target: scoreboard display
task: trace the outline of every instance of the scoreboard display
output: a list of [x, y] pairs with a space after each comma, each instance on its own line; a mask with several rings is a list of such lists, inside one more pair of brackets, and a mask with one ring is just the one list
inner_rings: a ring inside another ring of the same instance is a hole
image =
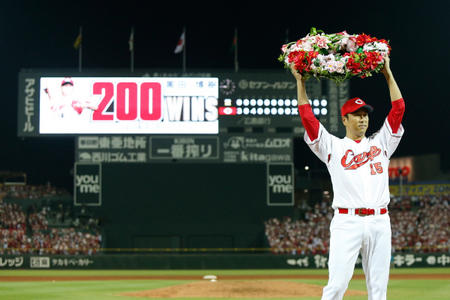
[[[47, 71], [24, 71], [19, 72], [18, 135], [22, 137], [30, 136], [102, 134], [132, 134], [211, 135], [241, 133], [250, 134], [255, 133], [303, 135], [304, 131], [298, 113], [298, 106], [295, 80], [289, 72], [282, 70], [265, 70], [236, 72], [224, 71], [214, 71], [185, 73], [166, 71], [145, 72], [133, 74], [124, 74], [119, 71], [104, 73], [78, 73]], [[331, 81], [310, 79], [306, 84], [307, 92], [314, 114], [331, 133], [338, 134], [344, 132], [339, 118], [339, 108], [349, 97], [349, 85], [345, 82], [338, 86]]]
[[[286, 133], [294, 135], [300, 135], [304, 133], [298, 113], [297, 89], [295, 81], [289, 71], [276, 71], [221, 74], [219, 78], [219, 125], [221, 130], [231, 132], [242, 130], [248, 133]], [[339, 107], [348, 99], [349, 93], [348, 83], [344, 83], [338, 86], [329, 80], [320, 80], [312, 79], [306, 82], [307, 93], [315, 115], [330, 132], [338, 134], [344, 131], [339, 118]]]
[[39, 134], [83, 134], [87, 133], [100, 134], [134, 134], [139, 133], [146, 134], [150, 133], [161, 134], [218, 134], [217, 106], [218, 98], [218, 79], [213, 77], [205, 78], [190, 77], [192, 78], [157, 77], [149, 78], [135, 77], [40, 77], [39, 109]]

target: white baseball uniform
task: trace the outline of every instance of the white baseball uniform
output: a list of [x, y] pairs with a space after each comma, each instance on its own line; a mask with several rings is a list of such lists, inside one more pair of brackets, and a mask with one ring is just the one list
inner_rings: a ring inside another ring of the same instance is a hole
[[[330, 243], [328, 267], [329, 271], [329, 280], [327, 285], [323, 290], [322, 300], [332, 300], [342, 299], [353, 274], [354, 266], [359, 253], [361, 252], [363, 269], [366, 275], [366, 283], [370, 300], [377, 300], [386, 299], [386, 294], [391, 254], [391, 234], [390, 221], [387, 209], [390, 200], [388, 170], [390, 157], [397, 147], [403, 134], [404, 130], [400, 123], [403, 115], [404, 105], [403, 98], [393, 102], [393, 106], [381, 129], [373, 135], [358, 142], [346, 137], [338, 138], [330, 134], [314, 117], [308, 104], [299, 106], [300, 114], [306, 129], [305, 136], [305, 141], [311, 149], [327, 167], [331, 178], [334, 195], [332, 206], [335, 211], [330, 227]], [[360, 216], [356, 210], [362, 208], [374, 209], [372, 215]]]

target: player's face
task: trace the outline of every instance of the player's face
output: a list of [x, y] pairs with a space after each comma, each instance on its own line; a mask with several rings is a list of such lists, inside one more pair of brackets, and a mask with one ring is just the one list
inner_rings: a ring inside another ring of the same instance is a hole
[[73, 90], [73, 86], [70, 84], [66, 84], [62, 86], [61, 87], [62, 94], [63, 96], [67, 96], [71, 94], [72, 94]]
[[359, 109], [358, 111], [351, 113], [350, 113], [343, 117], [343, 123], [348, 133], [355, 137], [363, 137], [365, 134], [367, 130], [369, 122], [369, 118], [368, 113], [366, 109]]

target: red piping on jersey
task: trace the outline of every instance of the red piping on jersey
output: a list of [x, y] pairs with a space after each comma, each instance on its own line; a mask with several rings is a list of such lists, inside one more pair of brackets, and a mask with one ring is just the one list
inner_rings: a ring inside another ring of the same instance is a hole
[[318, 137], [319, 130], [320, 124], [318, 120], [314, 115], [311, 108], [310, 104], [309, 103], [307, 104], [303, 104], [298, 106], [299, 112], [302, 122], [303, 126], [304, 126], [310, 140], [313, 141]]
[[405, 110], [405, 103], [402, 97], [400, 99], [393, 101], [392, 102], [392, 107], [388, 115], [387, 119], [393, 133], [396, 134], [398, 131], [400, 127], [401, 123]]

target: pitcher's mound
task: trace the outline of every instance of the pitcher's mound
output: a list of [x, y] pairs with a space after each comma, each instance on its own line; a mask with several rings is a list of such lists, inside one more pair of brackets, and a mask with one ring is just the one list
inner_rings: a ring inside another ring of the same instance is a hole
[[[323, 286], [287, 281], [263, 281], [259, 280], [253, 281], [235, 281], [231, 280], [221, 281], [220, 280], [215, 282], [205, 281], [194, 282], [145, 291], [135, 292], [127, 292], [120, 295], [151, 298], [193, 298], [197, 297], [206, 298], [291, 298], [321, 296]], [[366, 292], [362, 291], [348, 290], [345, 295], [347, 296], [358, 295], [366, 295]]]

